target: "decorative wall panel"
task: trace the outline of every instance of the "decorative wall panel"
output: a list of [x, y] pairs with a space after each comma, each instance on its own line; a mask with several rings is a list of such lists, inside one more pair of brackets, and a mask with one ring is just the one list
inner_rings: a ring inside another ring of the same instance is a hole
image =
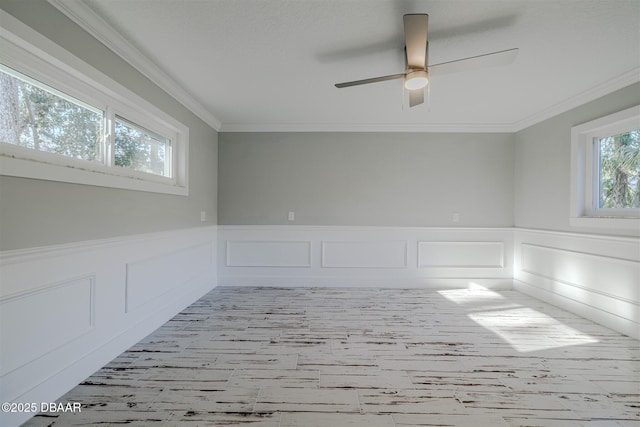
[[327, 268], [407, 268], [407, 241], [322, 241], [322, 267]]
[[226, 248], [226, 266], [231, 267], [311, 267], [311, 242], [307, 241], [241, 241], [227, 241]]
[[40, 357], [55, 349], [64, 345], [88, 332], [93, 327], [94, 285], [94, 276], [88, 276], [46, 286], [39, 290], [3, 299], [0, 303], [0, 320], [1, 376]]
[[476, 242], [472, 241], [442, 242], [426, 242], [422, 241], [418, 243], [418, 264], [420, 268], [450, 267], [465, 268], [503, 268], [505, 263], [504, 242]]

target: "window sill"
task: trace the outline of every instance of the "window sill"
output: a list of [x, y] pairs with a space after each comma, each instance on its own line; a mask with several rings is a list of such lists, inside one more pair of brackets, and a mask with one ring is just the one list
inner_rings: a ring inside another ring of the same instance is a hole
[[127, 176], [99, 172], [30, 160], [10, 157], [0, 155], [0, 167], [1, 175], [79, 184], [85, 185], [96, 186], [175, 195], [188, 196], [188, 188], [170, 183], [149, 181]]

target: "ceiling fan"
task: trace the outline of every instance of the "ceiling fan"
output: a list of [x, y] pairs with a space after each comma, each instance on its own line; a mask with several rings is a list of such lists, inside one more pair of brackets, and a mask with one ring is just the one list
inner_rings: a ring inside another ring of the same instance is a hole
[[342, 88], [397, 79], [404, 78], [404, 87], [409, 93], [409, 106], [412, 107], [423, 103], [425, 89], [429, 83], [429, 79], [431, 76], [472, 70], [492, 66], [507, 64], [513, 62], [518, 52], [518, 48], [514, 48], [432, 65], [428, 65], [428, 14], [405, 14], [403, 18], [405, 39], [405, 71], [401, 73], [353, 81], [335, 84], [336, 88]]

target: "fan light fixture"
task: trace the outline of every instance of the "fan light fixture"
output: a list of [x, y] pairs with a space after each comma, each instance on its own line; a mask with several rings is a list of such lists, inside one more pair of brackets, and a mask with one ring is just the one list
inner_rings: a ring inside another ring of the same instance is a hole
[[404, 52], [404, 72], [394, 74], [340, 83], [334, 84], [338, 88], [344, 88], [399, 79], [403, 79], [403, 104], [405, 98], [404, 94], [406, 89], [409, 93], [409, 107], [413, 107], [424, 103], [428, 90], [423, 89], [430, 87], [429, 76], [445, 74], [491, 66], [508, 64], [514, 61], [518, 49], [514, 48], [460, 59], [437, 64], [429, 64], [428, 57], [428, 14], [405, 14], [403, 18], [405, 47]]
[[428, 75], [427, 71], [423, 70], [417, 70], [411, 72], [406, 75], [405, 79], [404, 86], [407, 90], [411, 90], [422, 89], [428, 85]]

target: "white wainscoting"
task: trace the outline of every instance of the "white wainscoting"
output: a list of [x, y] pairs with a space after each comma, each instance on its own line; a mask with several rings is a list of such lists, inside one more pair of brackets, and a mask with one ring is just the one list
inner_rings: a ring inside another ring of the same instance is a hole
[[146, 259], [126, 264], [126, 276], [125, 311], [129, 313], [148, 303], [152, 303], [178, 286], [200, 276], [206, 275], [211, 268], [212, 259], [214, 263], [212, 242], [207, 242], [150, 257]]
[[[163, 232], [0, 253], [0, 275], [2, 282], [0, 290], [0, 345], [2, 349], [0, 363], [0, 402], [46, 402], [53, 401], [161, 325], [177, 313], [216, 286], [217, 226]], [[32, 414], [13, 414], [1, 413], [0, 421], [1, 426], [18, 426]]]
[[640, 339], [640, 239], [620, 237], [568, 233], [523, 229], [515, 229], [514, 234], [515, 253], [514, 260], [514, 289], [548, 302], [630, 336]]
[[408, 287], [453, 288], [479, 285], [494, 288], [512, 288], [513, 228], [442, 228], [311, 226], [218, 226], [218, 284], [230, 286], [317, 286]]
[[[57, 284], [53, 284], [37, 290], [2, 299], [0, 303], [0, 338], [2, 353], [0, 372], [2, 376], [39, 357], [82, 336], [93, 328], [94, 298], [94, 276], [87, 276], [83, 278], [73, 279]], [[38, 307], [37, 313], [33, 311], [34, 306]]]

